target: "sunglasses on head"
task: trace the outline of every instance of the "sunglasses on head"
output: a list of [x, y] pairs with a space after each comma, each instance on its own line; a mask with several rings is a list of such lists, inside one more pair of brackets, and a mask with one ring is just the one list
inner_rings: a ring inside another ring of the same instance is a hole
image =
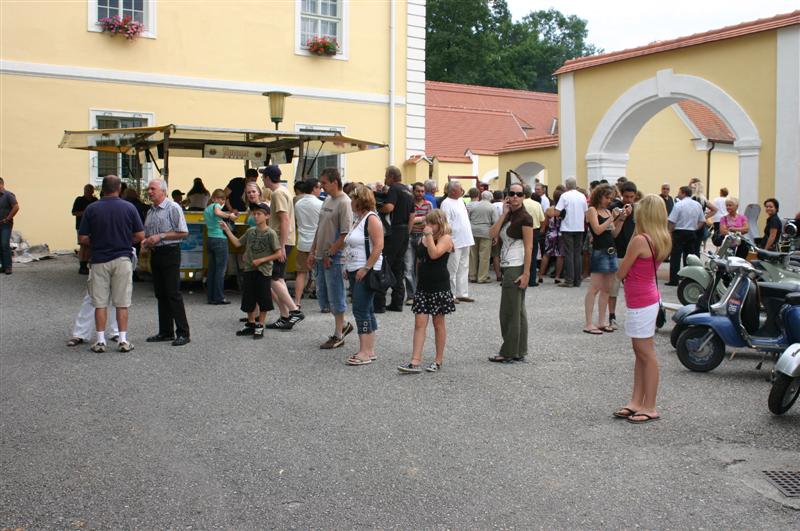
[[520, 191], [520, 192], [509, 191], [508, 194], [509, 197], [524, 197], [524, 192]]

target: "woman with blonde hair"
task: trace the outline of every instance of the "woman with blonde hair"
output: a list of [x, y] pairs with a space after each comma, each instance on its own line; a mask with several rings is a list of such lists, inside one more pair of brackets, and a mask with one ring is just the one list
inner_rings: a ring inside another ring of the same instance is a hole
[[633, 389], [631, 398], [625, 406], [614, 412], [614, 416], [638, 424], [660, 419], [656, 406], [656, 398], [659, 382], [659, 369], [653, 340], [660, 303], [660, 296], [657, 284], [657, 267], [671, 252], [671, 239], [667, 227], [666, 207], [661, 197], [650, 193], [639, 202], [635, 211], [635, 232], [617, 272], [617, 277], [624, 282], [624, 290], [627, 308], [625, 331], [631, 339], [635, 357]]
[[445, 315], [455, 311], [454, 299], [450, 286], [450, 274], [447, 267], [449, 256], [454, 247], [450, 226], [443, 211], [437, 208], [427, 214], [421, 240], [416, 254], [418, 267], [417, 286], [411, 311], [415, 314], [415, 322], [411, 363], [398, 367], [401, 373], [420, 373], [427, 326], [430, 316], [433, 321], [436, 352], [434, 362], [424, 369], [429, 372], [438, 372], [442, 367], [446, 338]]
[[383, 226], [376, 212], [376, 204], [373, 192], [365, 186], [357, 185], [351, 195], [351, 206], [353, 213], [352, 226], [344, 241], [345, 249], [345, 266], [352, 291], [352, 310], [356, 323], [356, 328], [359, 339], [359, 351], [347, 359], [345, 363], [354, 366], [369, 364], [377, 359], [374, 348], [375, 344], [375, 333], [378, 328], [373, 305], [375, 292], [368, 287], [367, 276], [373, 270], [380, 271], [383, 259], [382, 252], [384, 245]]

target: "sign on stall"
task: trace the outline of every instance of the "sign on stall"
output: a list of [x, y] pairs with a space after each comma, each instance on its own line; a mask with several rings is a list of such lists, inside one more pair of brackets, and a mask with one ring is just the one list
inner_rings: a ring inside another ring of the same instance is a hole
[[263, 148], [237, 146], [211, 145], [203, 145], [203, 158], [210, 158], [229, 159], [244, 160], [263, 161], [266, 156], [266, 150]]

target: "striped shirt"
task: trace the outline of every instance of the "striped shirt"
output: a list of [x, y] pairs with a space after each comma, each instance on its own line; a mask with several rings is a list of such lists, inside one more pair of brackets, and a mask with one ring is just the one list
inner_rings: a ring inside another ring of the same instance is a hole
[[[176, 203], [170, 199], [166, 198], [158, 205], [152, 205], [149, 211], [144, 224], [146, 238], [158, 234], [170, 232], [182, 232], [187, 233], [188, 229], [182, 208]], [[177, 239], [173, 240], [167, 240], [158, 242], [154, 247], [160, 247], [168, 245], [179, 245], [183, 239]]]
[[[421, 205], [417, 205], [416, 202], [414, 203], [415, 213], [415, 218], [418, 216], [426, 216], [433, 208], [431, 202], [425, 199]], [[412, 228], [412, 233], [417, 234], [421, 234], [424, 228], [424, 224], [422, 225], [418, 225], [414, 224]]]

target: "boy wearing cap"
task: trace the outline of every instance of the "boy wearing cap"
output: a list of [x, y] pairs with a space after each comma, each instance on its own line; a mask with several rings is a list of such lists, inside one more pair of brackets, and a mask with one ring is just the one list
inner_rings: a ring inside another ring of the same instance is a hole
[[[279, 258], [281, 247], [277, 233], [267, 225], [270, 215], [270, 207], [265, 203], [259, 203], [250, 207], [257, 225], [248, 229], [240, 239], [234, 236], [227, 224], [220, 220], [220, 226], [228, 238], [235, 247], [245, 247], [243, 258], [243, 284], [241, 309], [247, 313], [247, 321], [244, 327], [235, 334], [241, 336], [253, 335], [253, 339], [262, 339], [267, 312], [273, 309], [270, 285], [273, 271], [273, 261]], [[258, 321], [256, 323], [256, 304], [259, 309]]]

